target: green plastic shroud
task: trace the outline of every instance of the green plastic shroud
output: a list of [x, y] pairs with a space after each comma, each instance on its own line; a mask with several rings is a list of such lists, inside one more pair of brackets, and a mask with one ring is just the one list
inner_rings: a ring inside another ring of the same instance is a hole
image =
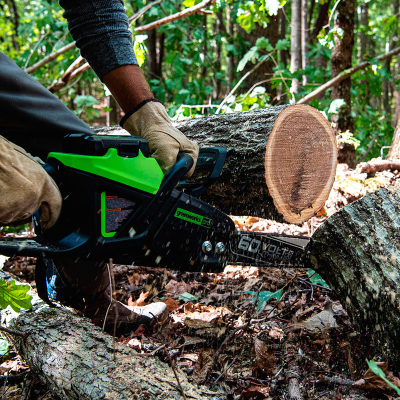
[[59, 153], [55, 152], [49, 153], [48, 158], [53, 157], [69, 167], [100, 176], [125, 185], [153, 194], [157, 192], [164, 177], [163, 173], [156, 160], [152, 157], [146, 158], [139, 149], [137, 157], [123, 157], [119, 156], [116, 148], [110, 148], [104, 156], [93, 156], [65, 153]]

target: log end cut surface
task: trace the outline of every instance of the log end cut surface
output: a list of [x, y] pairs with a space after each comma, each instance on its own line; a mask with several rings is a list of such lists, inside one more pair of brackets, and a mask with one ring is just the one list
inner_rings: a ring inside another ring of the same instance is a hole
[[313, 216], [324, 206], [333, 185], [337, 163], [337, 155], [336, 138], [330, 124], [320, 112], [310, 106], [300, 105], [296, 105], [288, 107], [280, 113], [274, 124], [271, 134], [266, 146], [265, 163], [265, 176], [268, 189], [274, 200], [275, 207], [289, 223], [300, 224]]

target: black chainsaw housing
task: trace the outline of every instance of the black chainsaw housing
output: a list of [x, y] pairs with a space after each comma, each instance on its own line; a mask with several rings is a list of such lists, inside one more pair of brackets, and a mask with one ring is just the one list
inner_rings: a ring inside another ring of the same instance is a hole
[[[192, 195], [191, 191], [199, 197], [219, 175], [225, 158], [226, 149], [208, 148], [200, 152], [199, 162], [203, 169], [209, 168], [211, 172], [203, 182], [188, 185], [184, 183], [175, 188], [187, 171], [191, 168], [193, 161], [189, 155], [181, 155], [175, 165], [165, 176], [157, 193], [153, 195], [143, 191], [106, 178], [66, 166], [54, 158], [49, 158], [45, 167], [59, 186], [63, 199], [61, 216], [53, 228], [41, 232], [38, 222], [40, 215], [35, 215], [38, 236], [32, 240], [20, 239], [0, 239], [0, 253], [8, 256], [19, 255], [37, 256], [42, 258], [84, 260], [107, 260], [112, 259], [114, 263], [133, 264], [145, 266], [155, 266], [192, 271], [221, 271], [226, 264], [226, 250], [216, 254], [216, 243], [223, 243], [228, 250], [228, 243], [235, 230], [234, 222], [222, 212]], [[87, 135], [72, 135], [66, 138], [66, 148], [70, 153], [93, 155], [103, 155], [109, 147], [117, 148], [123, 156], [135, 157], [139, 149], [147, 157], [147, 143], [139, 138], [120, 137], [93, 139]], [[129, 203], [129, 212], [124, 220], [120, 221], [113, 237], [105, 237], [101, 225], [101, 200], [102, 192]], [[201, 250], [205, 242], [209, 242], [212, 249], [206, 252]]]

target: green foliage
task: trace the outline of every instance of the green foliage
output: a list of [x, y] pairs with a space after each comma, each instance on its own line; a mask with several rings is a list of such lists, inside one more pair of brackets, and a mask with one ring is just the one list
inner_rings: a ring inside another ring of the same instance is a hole
[[6, 340], [2, 339], [0, 339], [0, 356], [4, 356], [9, 354], [9, 346]]
[[90, 95], [77, 95], [74, 100], [74, 104], [75, 103], [77, 107], [74, 111], [75, 114], [81, 117], [84, 112], [89, 119], [89, 120], [93, 120], [95, 117], [99, 117], [100, 115], [100, 111], [93, 108], [94, 105], [98, 105], [99, 103], [97, 99]]
[[29, 285], [16, 285], [14, 280], [8, 281], [8, 282], [3, 279], [0, 279], [0, 308], [3, 309], [10, 305], [15, 312], [19, 312], [21, 308], [29, 309], [33, 308], [32, 307], [31, 301], [33, 297], [27, 294], [30, 288]]
[[368, 368], [369, 366], [370, 370], [382, 379], [390, 386], [395, 390], [398, 395], [400, 395], [400, 389], [387, 379], [385, 373], [379, 368], [374, 360], [368, 361], [367, 359]]
[[266, 291], [259, 292], [258, 299], [257, 298], [257, 292], [251, 291], [246, 291], [243, 293], [249, 294], [253, 296], [250, 300], [254, 303], [257, 299], [257, 307], [256, 305], [257, 311], [261, 309], [264, 303], [267, 303], [270, 299], [275, 298], [278, 302], [281, 298], [283, 293], [283, 289], [278, 290], [274, 292]]
[[318, 273], [311, 269], [310, 268], [307, 272], [307, 274], [311, 283], [314, 285], [319, 285], [330, 288], [329, 287], [329, 286]]

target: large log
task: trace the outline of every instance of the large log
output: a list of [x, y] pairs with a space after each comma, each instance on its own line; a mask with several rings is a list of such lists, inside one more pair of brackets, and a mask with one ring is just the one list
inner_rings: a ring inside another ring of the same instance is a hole
[[[323, 207], [333, 185], [337, 160], [336, 139], [329, 123], [323, 115], [312, 107], [301, 105], [279, 106], [245, 112], [239, 112], [193, 119], [177, 122], [176, 126], [190, 138], [198, 143], [200, 147], [213, 146], [225, 147], [228, 151], [226, 163], [219, 181], [214, 185], [204, 200], [230, 215], [250, 215], [283, 221], [300, 224], [313, 216]], [[110, 133], [110, 129], [104, 129], [103, 133]]]
[[[179, 400], [184, 399], [170, 365], [163, 363], [155, 356], [141, 356], [127, 346], [116, 343], [114, 355], [113, 338], [93, 325], [90, 320], [78, 316], [66, 309], [49, 307], [34, 295], [32, 311], [21, 310], [19, 315], [10, 310], [1, 310], [2, 325], [22, 333], [23, 336], [6, 335], [13, 343], [18, 353], [27, 363], [35, 376], [34, 380], [41, 382], [62, 399], [94, 400], [99, 399], [138, 399], [155, 400], [160, 399]], [[219, 398], [202, 387], [189, 383], [185, 374], [175, 367], [182, 388], [188, 398], [202, 399]], [[0, 272], [0, 277], [9, 278], [8, 274]]]
[[390, 361], [399, 372], [400, 366], [399, 338], [400, 334], [400, 187], [394, 187], [374, 192], [343, 208], [332, 216], [314, 232], [308, 247], [312, 266], [328, 283], [335, 291], [352, 320], [354, 325], [360, 333], [376, 337], [369, 357], [376, 355]]

